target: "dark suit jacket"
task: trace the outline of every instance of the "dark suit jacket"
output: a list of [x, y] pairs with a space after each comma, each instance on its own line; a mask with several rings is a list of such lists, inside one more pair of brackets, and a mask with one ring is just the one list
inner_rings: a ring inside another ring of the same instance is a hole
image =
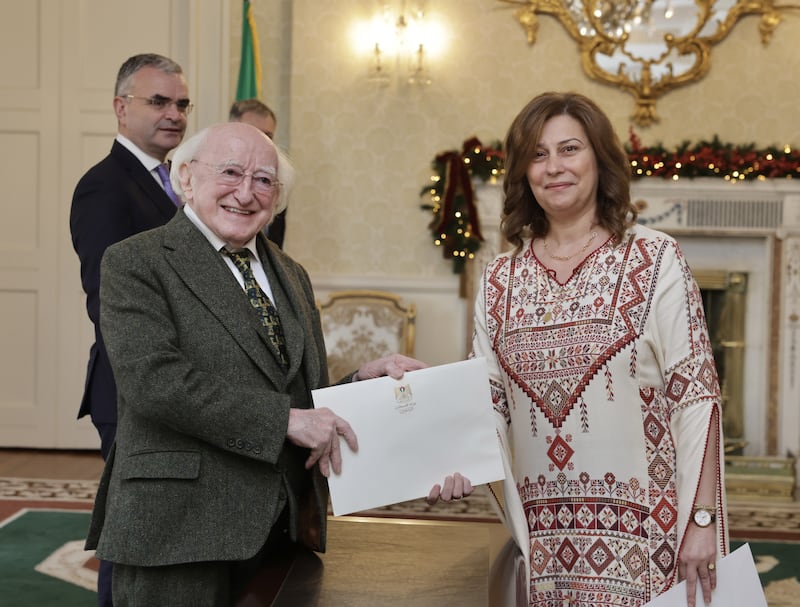
[[95, 341], [90, 350], [85, 389], [78, 416], [90, 414], [95, 423], [116, 423], [116, 392], [114, 380], [99, 327], [99, 290], [101, 258], [107, 247], [137, 233], [163, 225], [176, 213], [176, 206], [137, 158], [115, 140], [109, 155], [88, 171], [78, 182], [73, 197], [70, 218], [70, 226], [73, 245], [80, 259], [82, 285], [87, 297], [87, 310], [95, 330]]
[[267, 232], [268, 238], [280, 248], [283, 249], [283, 245], [285, 236], [286, 224], [286, 210], [285, 210], [275, 216], [275, 217], [268, 227]]
[[[182, 211], [168, 225], [133, 237], [108, 249], [102, 264], [101, 325], [119, 390], [117, 440], [100, 484], [87, 546], [105, 560], [141, 567], [199, 561], [244, 560], [254, 555], [263, 545], [285, 497], [283, 479], [286, 473], [286, 433], [290, 407], [308, 408], [312, 405], [310, 390], [328, 384], [323, 335], [310, 281], [305, 270], [259, 233], [258, 250], [268, 274], [285, 335], [290, 364], [284, 372], [252, 306], [225, 262]], [[328, 486], [315, 466], [311, 474], [301, 467], [308, 451], [299, 455], [300, 471], [313, 489], [298, 497], [303, 542], [315, 549], [324, 549]]]

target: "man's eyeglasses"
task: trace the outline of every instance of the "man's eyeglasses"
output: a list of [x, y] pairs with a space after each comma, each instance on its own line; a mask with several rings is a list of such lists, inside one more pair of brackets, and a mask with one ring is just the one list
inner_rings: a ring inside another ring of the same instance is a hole
[[243, 183], [245, 177], [250, 176], [253, 191], [258, 194], [265, 195], [270, 193], [280, 188], [281, 184], [276, 178], [268, 173], [261, 171], [250, 173], [245, 172], [242, 168], [235, 165], [228, 164], [224, 165], [215, 165], [194, 159], [190, 162], [201, 164], [210, 168], [215, 172], [219, 183], [227, 186], [236, 187]]
[[187, 115], [191, 113], [193, 106], [189, 99], [182, 99], [174, 100], [170, 98], [157, 95], [150, 97], [145, 97], [128, 94], [122, 96], [127, 99], [139, 99], [151, 106], [159, 111], [166, 111], [170, 106], [174, 104], [176, 109], [179, 113]]

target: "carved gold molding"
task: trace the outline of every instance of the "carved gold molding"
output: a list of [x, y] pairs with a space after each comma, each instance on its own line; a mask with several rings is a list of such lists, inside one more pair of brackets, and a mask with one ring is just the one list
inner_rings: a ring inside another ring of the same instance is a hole
[[[520, 6], [513, 14], [525, 30], [530, 46], [536, 42], [539, 24], [538, 14], [546, 14], [558, 19], [579, 47], [584, 71], [593, 79], [616, 86], [634, 95], [636, 107], [632, 119], [635, 124], [645, 127], [659, 121], [655, 107], [656, 99], [675, 88], [698, 81], [709, 71], [711, 48], [724, 39], [743, 16], [760, 15], [759, 30], [763, 46], [767, 45], [787, 10], [800, 10], [800, 4], [775, 2], [771, 0], [739, 0], [724, 13], [717, 10], [717, 0], [696, 0], [696, 23], [687, 23], [688, 33], [681, 35], [666, 33], [658, 41], [658, 47], [663, 43], [663, 51], [649, 57], [644, 55], [654, 52], [651, 43], [646, 53], [641, 53], [634, 48], [632, 32], [635, 27], [647, 27], [643, 22], [633, 26], [633, 19], [642, 10], [649, 14], [672, 4], [655, 0], [624, 0], [618, 3], [602, 0], [497, 0], [503, 3]], [[621, 18], [630, 24], [630, 32], [617, 29], [610, 30], [610, 11], [617, 15], [616, 25]], [[610, 71], [601, 65], [618, 60], [616, 71]], [[687, 63], [685, 67], [675, 67], [676, 60]]]

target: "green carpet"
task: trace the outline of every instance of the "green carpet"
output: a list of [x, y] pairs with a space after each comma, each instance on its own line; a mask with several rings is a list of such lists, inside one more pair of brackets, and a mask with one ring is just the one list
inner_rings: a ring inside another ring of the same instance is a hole
[[97, 598], [94, 592], [37, 571], [33, 569], [66, 543], [85, 538], [88, 528], [90, 515], [86, 512], [71, 512], [35, 510], [26, 512], [0, 528], [0, 603], [5, 607], [91, 607], [96, 605]]
[[[749, 541], [751, 550], [768, 603], [769, 607], [791, 607], [800, 606], [800, 543], [796, 542], [764, 541]], [[741, 541], [731, 541], [731, 551], [743, 544]]]

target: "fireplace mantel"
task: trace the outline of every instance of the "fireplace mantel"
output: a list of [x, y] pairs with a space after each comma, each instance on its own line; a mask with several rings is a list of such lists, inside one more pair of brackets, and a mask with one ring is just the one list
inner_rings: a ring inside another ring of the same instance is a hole
[[731, 235], [739, 236], [760, 235], [783, 238], [785, 234], [800, 233], [800, 180], [789, 179], [747, 182], [730, 182], [723, 179], [683, 179], [672, 181], [658, 178], [635, 181], [632, 186], [632, 199], [640, 211], [640, 222], [674, 235], [686, 234]]
[[[744, 384], [746, 454], [756, 456], [798, 456], [800, 448], [800, 180], [789, 179], [731, 183], [722, 179], [682, 179], [675, 181], [654, 178], [635, 181], [632, 186], [632, 199], [640, 210], [639, 222], [676, 237], [693, 271], [729, 271], [747, 273]], [[485, 242], [466, 277], [468, 285], [473, 285], [486, 263], [503, 249], [503, 243], [499, 231], [502, 197], [502, 185], [478, 183], [476, 187], [476, 200]]]

